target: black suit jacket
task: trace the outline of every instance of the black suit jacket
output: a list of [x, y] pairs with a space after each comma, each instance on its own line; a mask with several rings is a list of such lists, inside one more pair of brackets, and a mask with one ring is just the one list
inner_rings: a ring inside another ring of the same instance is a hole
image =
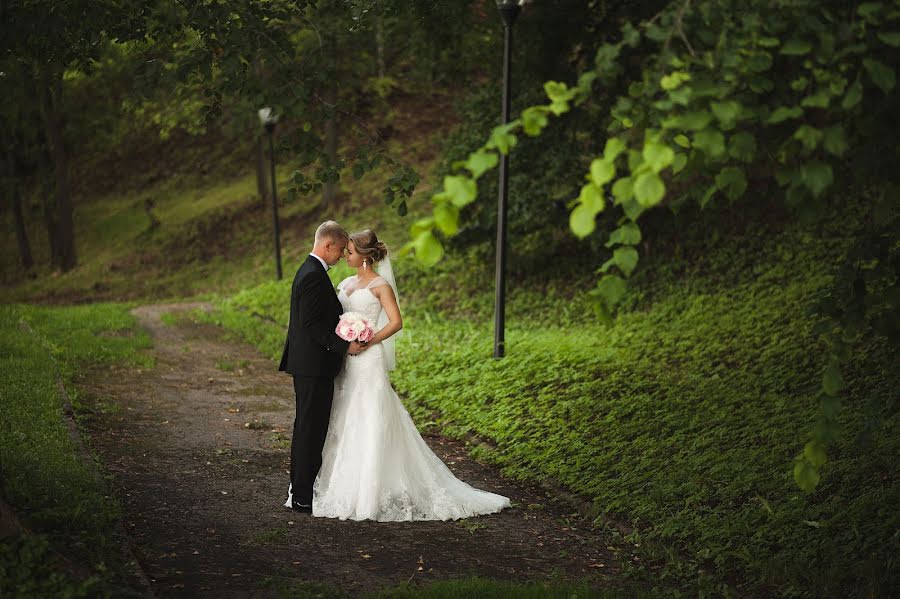
[[289, 326], [279, 370], [297, 376], [325, 377], [334, 378], [340, 371], [349, 343], [338, 337], [335, 331], [343, 309], [323, 266], [316, 258], [310, 255], [297, 271], [292, 285]]

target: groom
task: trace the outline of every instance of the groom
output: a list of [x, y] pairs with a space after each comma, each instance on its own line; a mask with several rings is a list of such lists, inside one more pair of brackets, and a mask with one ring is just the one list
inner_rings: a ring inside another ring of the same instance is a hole
[[340, 371], [345, 354], [357, 354], [366, 348], [356, 342], [346, 342], [336, 335], [335, 329], [343, 310], [330, 280], [326, 273], [329, 267], [337, 263], [345, 251], [349, 238], [345, 230], [335, 221], [327, 221], [319, 226], [316, 232], [313, 250], [298, 270], [292, 283], [289, 327], [279, 369], [293, 376], [296, 399], [296, 410], [291, 449], [291, 480], [286, 507], [311, 513], [313, 484], [322, 463], [322, 451], [329, 423], [335, 375]]

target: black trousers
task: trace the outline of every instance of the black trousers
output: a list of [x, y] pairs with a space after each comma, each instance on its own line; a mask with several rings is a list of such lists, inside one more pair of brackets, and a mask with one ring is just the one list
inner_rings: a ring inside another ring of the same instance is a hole
[[322, 452], [328, 428], [333, 397], [334, 379], [326, 377], [312, 377], [294, 376], [294, 385], [296, 400], [296, 414], [294, 423], [291, 450], [291, 477], [293, 505], [312, 505], [313, 484], [322, 464]]

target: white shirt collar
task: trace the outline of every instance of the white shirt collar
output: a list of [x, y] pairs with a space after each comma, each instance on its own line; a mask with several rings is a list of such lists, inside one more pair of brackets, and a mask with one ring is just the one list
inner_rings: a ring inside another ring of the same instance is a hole
[[317, 259], [322, 265], [325, 270], [328, 271], [330, 267], [329, 266], [322, 258], [314, 253], [311, 252], [310, 255]]

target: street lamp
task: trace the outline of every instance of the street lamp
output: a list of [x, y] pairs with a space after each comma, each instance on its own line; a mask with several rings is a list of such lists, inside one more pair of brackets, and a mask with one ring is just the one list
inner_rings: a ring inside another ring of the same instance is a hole
[[[504, 338], [505, 314], [505, 281], [507, 230], [506, 216], [507, 212], [508, 178], [508, 154], [501, 154], [499, 170], [499, 188], [497, 230], [495, 304], [495, 321], [494, 358], [501, 358], [505, 355]], [[497, 6], [504, 23], [503, 87], [501, 120], [503, 125], [510, 121], [510, 82], [512, 27], [521, 9], [521, 2], [514, 0], [499, 0]]]
[[276, 265], [277, 280], [282, 280], [282, 270], [280, 248], [280, 232], [277, 203], [275, 161], [273, 136], [277, 118], [269, 107], [264, 107], [258, 111], [258, 116], [268, 135], [270, 150], [271, 176], [272, 194], [271, 192], [274, 237], [274, 245]]

